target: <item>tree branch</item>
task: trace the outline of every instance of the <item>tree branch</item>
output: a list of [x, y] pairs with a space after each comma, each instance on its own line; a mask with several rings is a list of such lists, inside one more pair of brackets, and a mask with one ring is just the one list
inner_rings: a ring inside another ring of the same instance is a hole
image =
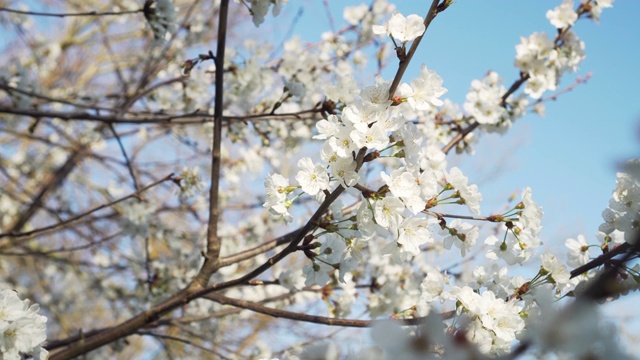
[[400, 83], [405, 72], [410, 62], [420, 43], [430, 24], [437, 15], [438, 13], [437, 8], [439, 0], [433, 0], [428, 12], [426, 16], [424, 21], [425, 29], [424, 33], [415, 39], [413, 41], [409, 51], [406, 55], [406, 57], [400, 60], [399, 67], [393, 80], [389, 90], [389, 99], [391, 99]]
[[108, 125], [116, 140], [122, 153], [127, 168], [132, 179], [132, 182], [135, 190], [139, 192], [140, 188], [136, 178], [135, 173], [130, 160], [129, 156], [128, 156], [120, 137], [116, 131], [114, 125], [110, 123]]
[[575, 269], [570, 272], [572, 278], [576, 277], [592, 269], [600, 266], [605, 264], [616, 256], [626, 253], [631, 249], [632, 245], [626, 242], [616, 247], [612, 250], [599, 256], [583, 265]]
[[[203, 265], [199, 272], [190, 285], [205, 288], [212, 274], [219, 268], [219, 257], [221, 246], [221, 240], [218, 234], [220, 180], [221, 174], [220, 170], [221, 166], [221, 141], [223, 108], [224, 80], [224, 71], [217, 70], [215, 76], [214, 132], [212, 151], [211, 180], [211, 185], [209, 195], [209, 215], [205, 260]], [[218, 38], [216, 55], [215, 59], [216, 69], [223, 69], [225, 56], [226, 37], [227, 29], [227, 19], [229, 7], [229, 0], [222, 0], [219, 11]]]
[[280, 245], [283, 245], [291, 242], [298, 233], [300, 229], [296, 229], [296, 230], [272, 240], [269, 241], [250, 249], [225, 257], [220, 258], [219, 263], [219, 267], [225, 267], [244, 260], [249, 259], [263, 253], [276, 247]]

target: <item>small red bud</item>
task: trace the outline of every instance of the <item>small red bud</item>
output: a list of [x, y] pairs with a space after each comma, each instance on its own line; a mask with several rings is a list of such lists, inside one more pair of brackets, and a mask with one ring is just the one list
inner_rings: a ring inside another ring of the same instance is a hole
[[380, 157], [380, 155], [379, 151], [374, 151], [369, 153], [364, 157], [363, 162], [369, 162], [374, 160]]

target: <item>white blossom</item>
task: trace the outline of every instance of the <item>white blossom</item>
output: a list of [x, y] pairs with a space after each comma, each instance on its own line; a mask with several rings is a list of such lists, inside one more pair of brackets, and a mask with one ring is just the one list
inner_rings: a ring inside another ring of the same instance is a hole
[[496, 72], [490, 72], [482, 81], [476, 80], [472, 80], [471, 88], [467, 94], [464, 108], [470, 115], [474, 117], [477, 122], [484, 125], [493, 125], [497, 124], [506, 111], [501, 103], [502, 101], [502, 96], [507, 90], [493, 79], [497, 78]]
[[199, 173], [199, 168], [200, 167], [196, 166], [191, 168], [185, 166], [179, 176], [180, 180], [180, 197], [191, 197], [197, 193], [201, 193], [204, 189], [205, 183], [202, 179]]
[[374, 25], [372, 28], [373, 33], [377, 35], [389, 35], [403, 43], [413, 40], [424, 33], [425, 30], [424, 19], [418, 15], [412, 14], [406, 17], [399, 13], [395, 13], [388, 22], [384, 26]]
[[433, 239], [427, 227], [429, 224], [428, 220], [424, 218], [407, 218], [399, 225], [399, 231], [398, 244], [402, 245], [402, 249], [413, 255], [418, 255], [420, 252], [420, 245], [427, 243], [432, 243]]
[[541, 207], [532, 200], [531, 189], [528, 187], [523, 190], [522, 196], [522, 201], [521, 203], [522, 209], [520, 213], [519, 220], [522, 224], [524, 228], [529, 230], [531, 234], [535, 236], [539, 233], [542, 228], [541, 219], [544, 214]]
[[265, 21], [265, 17], [268, 12], [270, 5], [274, 5], [272, 12], [273, 16], [277, 16], [280, 12], [283, 4], [288, 2], [288, 0], [249, 0], [251, 5], [250, 10], [252, 16], [252, 20], [255, 26], [258, 27]]
[[351, 137], [351, 133], [347, 133], [348, 129], [346, 126], [345, 128], [341, 129], [341, 132], [335, 136], [328, 139], [327, 141], [330, 147], [335, 153], [338, 157], [343, 158], [352, 158], [352, 153], [358, 150], [358, 147]]
[[408, 98], [408, 102], [415, 110], [428, 110], [443, 105], [443, 101], [438, 98], [447, 93], [447, 89], [442, 86], [443, 80], [435, 71], [427, 69], [427, 67], [423, 63], [420, 77], [413, 79], [411, 83], [411, 94]]
[[482, 200], [482, 196], [479, 192], [476, 184], [468, 185], [468, 180], [459, 168], [453, 166], [446, 175], [447, 182], [453, 186], [460, 194], [461, 199], [462, 199], [472, 213], [479, 214], [480, 212], [480, 203]]
[[468, 316], [471, 320], [471, 324], [466, 330], [467, 338], [477, 344], [482, 352], [498, 354], [505, 354], [510, 350], [512, 342], [516, 339], [516, 336], [525, 328], [525, 322], [520, 316], [521, 306], [517, 305], [515, 301], [506, 301], [498, 297], [491, 291], [485, 291], [480, 295], [467, 286], [463, 287], [454, 287], [451, 291], [461, 306], [458, 311]]
[[296, 291], [301, 290], [304, 286], [304, 279], [303, 272], [299, 269], [289, 269], [280, 273], [279, 277], [278, 275], [279, 284], [291, 291]]
[[559, 261], [554, 255], [548, 253], [541, 255], [541, 266], [558, 286], [561, 286], [569, 282], [570, 277], [570, 273], [566, 266]]
[[370, 149], [378, 150], [382, 150], [387, 147], [389, 143], [389, 139], [387, 134], [385, 130], [381, 127], [380, 123], [376, 123], [371, 126], [361, 130], [359, 129], [355, 129], [350, 133], [350, 137], [358, 148], [366, 147]]
[[421, 302], [425, 302], [429, 304], [435, 301], [439, 298], [445, 294], [445, 286], [448, 282], [447, 278], [438, 270], [430, 267], [426, 272], [426, 276], [420, 285], [421, 292], [420, 299]]
[[329, 272], [334, 268], [320, 261], [314, 261], [316, 262], [311, 262], [304, 266], [303, 271], [305, 278], [305, 285], [310, 286], [316, 284], [320, 286], [324, 286], [329, 282], [330, 278]]
[[577, 267], [583, 265], [588, 262], [590, 257], [589, 252], [589, 248], [584, 235], [578, 235], [576, 239], [570, 238], [565, 241], [565, 246], [570, 250], [568, 254], [568, 265], [573, 267]]
[[512, 234], [507, 234], [507, 239], [503, 241], [499, 240], [496, 236], [492, 235], [488, 236], [485, 240], [485, 245], [488, 245], [486, 257], [491, 260], [496, 260], [501, 259], [507, 263], [508, 265], [521, 264], [530, 259], [533, 249], [529, 247], [525, 246], [526, 242], [520, 241]]
[[399, 198], [387, 195], [384, 199], [375, 202], [374, 212], [376, 223], [385, 228], [389, 229], [396, 228], [402, 218], [401, 214], [404, 212], [405, 207]]
[[347, 23], [352, 25], [356, 25], [360, 23], [365, 16], [369, 13], [369, 7], [365, 4], [361, 4], [357, 6], [349, 6], [344, 8], [343, 13], [343, 17]]
[[30, 355], [37, 359], [46, 359], [48, 352], [41, 347], [46, 339], [46, 326], [47, 318], [38, 314], [39, 308], [37, 304], [30, 305], [29, 300], [21, 300], [16, 292], [10, 289], [4, 289], [0, 291], [0, 353], [3, 359], [21, 359], [21, 354]]
[[[599, 0], [597, 1], [593, 1], [590, 3], [591, 7], [591, 14], [594, 20], [594, 21], [598, 22], [600, 18], [602, 12], [604, 8], [609, 8], [613, 7], [613, 4], [614, 0]], [[586, 0], [582, 0], [583, 4]]]
[[335, 115], [330, 115], [325, 119], [321, 120], [316, 123], [316, 127], [318, 131], [318, 135], [313, 136], [314, 139], [326, 139], [335, 136], [339, 133], [341, 125], [340, 126], [339, 118]]
[[381, 173], [381, 177], [389, 187], [389, 189], [394, 196], [401, 198], [407, 208], [415, 214], [425, 209], [426, 202], [421, 197], [421, 188], [419, 185], [419, 181], [415, 176], [415, 175], [403, 168], [400, 168], [393, 171], [390, 176], [383, 172]]
[[479, 231], [477, 227], [470, 225], [472, 224], [465, 223], [458, 219], [454, 219], [445, 229], [440, 230], [440, 234], [444, 236], [443, 245], [446, 249], [451, 249], [453, 244], [460, 249], [461, 256], [466, 256], [467, 252], [474, 246], [479, 235]]
[[573, 0], [564, 0], [562, 4], [552, 10], [547, 11], [546, 16], [554, 27], [560, 29], [564, 28], [568, 26], [572, 26], [578, 18], [578, 14], [574, 11], [573, 6], [574, 8]]
[[265, 179], [264, 183], [267, 194], [267, 200], [263, 205], [263, 207], [268, 208], [273, 215], [281, 217], [287, 222], [291, 222], [293, 219], [288, 210], [290, 203], [286, 195], [290, 192], [289, 185], [289, 181], [280, 174], [269, 174]]
[[347, 158], [339, 158], [331, 164], [331, 172], [334, 177], [345, 187], [349, 187], [353, 186], [358, 183], [360, 179], [360, 175], [355, 171], [357, 165], [355, 160]]
[[316, 164], [314, 165], [311, 159], [306, 157], [299, 160], [297, 165], [301, 169], [295, 177], [303, 191], [312, 196], [323, 190], [327, 189], [329, 185], [329, 178], [325, 167], [320, 164]]

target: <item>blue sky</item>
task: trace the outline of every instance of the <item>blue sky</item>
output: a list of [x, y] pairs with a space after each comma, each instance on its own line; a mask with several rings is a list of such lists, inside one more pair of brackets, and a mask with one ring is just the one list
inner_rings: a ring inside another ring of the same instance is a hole
[[[620, 162], [638, 155], [639, 143], [640, 97], [637, 90], [640, 74], [636, 67], [640, 59], [640, 23], [636, 20], [640, 11], [640, 1], [618, 0], [611, 9], [605, 9], [598, 25], [588, 19], [580, 20], [574, 30], [586, 44], [586, 59], [576, 74], [583, 77], [590, 72], [594, 75], [587, 83], [560, 97], [557, 102], [546, 102], [546, 114], [543, 118], [533, 115], [523, 118], [504, 136], [482, 136], [474, 157], [450, 158], [451, 163], [457, 163], [480, 188], [484, 195], [483, 214], [497, 212], [510, 194], [527, 186], [533, 189], [534, 200], [538, 201], [545, 212], [542, 240], [559, 254], [565, 254], [562, 246], [566, 238], [582, 233], [592, 242], [615, 183], [615, 173]], [[522, 36], [528, 36], [534, 32], [547, 32], [551, 38], [556, 31], [545, 17], [546, 11], [558, 5], [561, 1], [521, 0], [517, 1], [479, 0], [459, 0], [432, 23], [405, 77], [406, 82], [417, 75], [422, 62], [442, 76], [449, 91], [446, 96], [461, 104], [472, 80], [480, 78], [489, 70], [498, 71], [507, 86], [519, 75], [513, 64], [516, 46]], [[322, 0], [304, 1], [304, 12], [293, 33], [313, 42], [322, 32], [330, 29]], [[397, 8], [405, 15], [414, 13], [424, 16], [429, 1], [395, 1]], [[355, 1], [333, 1], [330, 6], [337, 28], [342, 24], [342, 7], [360, 3]], [[563, 88], [575, 81], [575, 75], [565, 77], [559, 87]], [[302, 4], [290, 1], [287, 12], [295, 13]], [[389, 80], [395, 70], [390, 66], [383, 74]], [[281, 33], [273, 36], [283, 35], [290, 23], [284, 22]]]

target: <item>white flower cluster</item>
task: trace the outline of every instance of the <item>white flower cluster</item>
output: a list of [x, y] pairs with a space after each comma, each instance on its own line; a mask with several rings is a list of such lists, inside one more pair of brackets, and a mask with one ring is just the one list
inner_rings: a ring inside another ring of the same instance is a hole
[[[459, 284], [451, 284], [455, 277], [448, 277], [439, 270], [428, 266], [424, 268], [426, 276], [420, 285], [420, 295], [416, 306], [418, 315], [423, 316], [428, 315], [432, 317], [434, 304], [440, 303], [445, 304], [454, 302], [457, 318], [449, 324], [446, 332], [463, 336], [471, 343], [475, 345], [481, 353], [496, 355], [508, 353], [514, 341], [519, 338], [525, 328], [526, 322], [522, 315], [537, 305], [530, 301], [524, 301], [520, 296], [514, 296], [515, 290], [520, 288], [527, 283], [522, 276], [507, 276], [507, 266], [501, 266], [494, 265], [487, 269], [481, 266], [477, 267], [469, 274], [462, 275], [463, 279], [454, 280]], [[446, 358], [467, 358], [466, 356], [456, 357], [457, 350], [452, 348], [445, 348]], [[439, 343], [447, 347], [447, 342], [440, 339]], [[435, 327], [430, 330], [435, 331]]]
[[180, 187], [179, 194], [181, 198], [187, 198], [192, 196], [197, 193], [201, 193], [204, 189], [205, 183], [199, 173], [199, 168], [200, 167], [196, 166], [191, 168], [185, 166], [179, 176], [179, 183]]
[[566, 28], [564, 27], [572, 26], [578, 18], [578, 14], [573, 9], [574, 5], [573, 0], [564, 0], [562, 4], [552, 10], [547, 10], [546, 17], [548, 18], [552, 25], [559, 29]]
[[459, 168], [455, 167], [449, 170], [445, 176], [447, 183], [457, 191], [457, 196], [461, 199], [458, 203], [466, 204], [470, 211], [475, 214], [480, 214], [480, 202], [482, 201], [482, 197], [478, 190], [478, 186], [474, 184], [472, 185], [468, 185], [468, 180]]
[[[552, 25], [559, 29], [561, 29], [572, 26], [578, 18], [578, 15], [574, 9], [574, 4], [573, 0], [564, 0], [562, 4], [552, 10], [548, 10], [546, 14], [547, 19], [551, 22]], [[582, 5], [587, 7], [592, 18], [596, 21], [598, 21], [604, 8], [612, 8], [614, 0], [581, 0]]]
[[488, 259], [495, 260], [501, 259], [509, 265], [521, 264], [529, 260], [535, 248], [539, 246], [541, 242], [537, 236], [542, 228], [541, 224], [541, 220], [543, 213], [541, 207], [534, 202], [531, 197], [531, 188], [525, 188], [522, 194], [522, 201], [511, 211], [506, 213], [518, 215], [516, 219], [507, 223], [508, 230], [503, 239], [499, 240], [496, 236], [492, 235], [485, 240], [485, 244], [490, 247], [486, 255]]
[[546, 253], [541, 256], [541, 267], [543, 270], [543, 274], [547, 276], [547, 280], [554, 284], [558, 284], [559, 287], [561, 287], [569, 282], [570, 278], [570, 273], [566, 266], [562, 263], [552, 254]]
[[[407, 43], [418, 39], [425, 30], [424, 19], [416, 15], [391, 14], [395, 7], [384, 0], [374, 0], [367, 4], [344, 9], [345, 28], [324, 34], [316, 45], [296, 36], [284, 43], [281, 51], [251, 36], [229, 49], [225, 61], [225, 116], [248, 119], [229, 122], [222, 151], [229, 164], [225, 168], [223, 208], [243, 210], [219, 225], [218, 234], [222, 242], [221, 256], [231, 258], [239, 249], [251, 248], [280, 226], [251, 207], [253, 176], [264, 176], [263, 164], [284, 169], [292, 154], [309, 153], [317, 148], [306, 143], [312, 136], [320, 141], [318, 155], [296, 155], [291, 175], [269, 174], [264, 181], [266, 196], [263, 206], [279, 221], [307, 220], [304, 200], [323, 202], [327, 195], [342, 186], [352, 206], [344, 207], [339, 198], [312, 224], [314, 228], [299, 245], [299, 255], [308, 257], [304, 267], [295, 268], [296, 260], [280, 262], [262, 275], [278, 277], [262, 286], [228, 288], [226, 295], [279, 308], [296, 304], [295, 311], [324, 302], [331, 316], [347, 319], [352, 309], [373, 319], [430, 316], [422, 327], [381, 326], [376, 333], [376, 352], [359, 354], [361, 358], [483, 358], [508, 352], [541, 309], [538, 291], [553, 297], [563, 295], [574, 285], [567, 267], [551, 254], [535, 256], [543, 213], [526, 188], [520, 203], [501, 215], [481, 216], [482, 195], [460, 168], [448, 166], [442, 147], [463, 134], [455, 149], [470, 153], [481, 132], [508, 130], [512, 120], [530, 110], [525, 94], [506, 96], [507, 90], [495, 71], [473, 82], [462, 107], [442, 98], [447, 91], [439, 74], [423, 65], [419, 76], [389, 94], [390, 84], [379, 77], [369, 88], [358, 87], [356, 68], [369, 69], [365, 57], [374, 34], [391, 38], [401, 59]], [[188, 285], [204, 261], [199, 251], [206, 229], [197, 221], [167, 221], [176, 207], [153, 201], [131, 201], [117, 206], [126, 244], [98, 248], [93, 264], [104, 269], [147, 275], [150, 298], [138, 305], [149, 308], [155, 300]], [[569, 29], [582, 14], [597, 19], [603, 8], [610, 7], [612, 0], [586, 0], [574, 11], [572, 1], [567, 1], [546, 15], [560, 34], [554, 41], [539, 33], [523, 39], [517, 50], [516, 66], [523, 72], [525, 93], [536, 99], [555, 87], [563, 71], [574, 70], [583, 58], [583, 45]], [[0, 300], [1, 358], [47, 357], [42, 347], [45, 318], [7, 289]], [[173, 61], [156, 77], [158, 87], [148, 99], [159, 114], [211, 113], [211, 86], [215, 65], [200, 69], [203, 75], [181, 80], [177, 62]], [[545, 339], [536, 339], [544, 351], [558, 349], [587, 359], [589, 347], [609, 354], [609, 348], [596, 342], [611, 339], [610, 332], [600, 331], [583, 339], [584, 329], [601, 330], [589, 317], [544, 318], [542, 330], [533, 329], [533, 336], [549, 334]], [[633, 240], [638, 226], [638, 176], [631, 171], [619, 176], [619, 184], [601, 230], [606, 243], [626, 236]], [[134, 296], [147, 292], [138, 281], [118, 284], [116, 276], [94, 279], [98, 272], [64, 271], [63, 283], [99, 283], [104, 304], [129, 292]], [[209, 22], [211, 12], [196, 11], [173, 40], [170, 55], [193, 51]], [[145, 14], [157, 38], [166, 40], [174, 27], [176, 9], [172, 0], [148, 1], [153, 11]], [[59, 167], [67, 156], [63, 146], [55, 160], [33, 160], [28, 152], [18, 151], [21, 166], [6, 169], [14, 177], [31, 174], [29, 181], [41, 183], [52, 163]], [[246, 5], [256, 26], [264, 22], [271, 8], [275, 16], [287, 0], [236, 0]], [[268, 252], [219, 269], [215, 281], [232, 280], [245, 270], [270, 262]], [[181, 196], [190, 196], [204, 187], [197, 167], [183, 169], [179, 183]], [[589, 260], [588, 246], [583, 236], [567, 240], [570, 266], [580, 266]], [[215, 334], [216, 328], [241, 331], [232, 321], [253, 316], [245, 311], [221, 322], [192, 322], [198, 333]], [[339, 345], [319, 343], [303, 347], [301, 358], [339, 358]], [[171, 126], [171, 130], [180, 140], [212, 135], [211, 123], [198, 127]], [[185, 314], [204, 318], [221, 307], [199, 298], [185, 307]], [[522, 264], [534, 258], [540, 262], [538, 274], [532, 277], [508, 274], [508, 265]], [[17, 202], [6, 197], [0, 199], [0, 219], [9, 225], [20, 209]], [[64, 291], [49, 296], [49, 304], [65, 304], [80, 292], [62, 287]], [[129, 237], [145, 237], [149, 261], [139, 263], [135, 244]], [[66, 137], [95, 145], [103, 137], [93, 131]], [[62, 54], [58, 43], [34, 52], [46, 51], [47, 68]], [[484, 220], [504, 230], [486, 239], [477, 223]], [[199, 213], [209, 207], [205, 197], [196, 197], [190, 210]], [[163, 129], [145, 125], [138, 134], [154, 139]], [[326, 118], [310, 128], [310, 110], [322, 110]], [[375, 40], [381, 67], [386, 61], [388, 47]], [[10, 84], [28, 90], [27, 78], [11, 76]], [[299, 114], [298, 121], [272, 120], [269, 115]], [[57, 137], [71, 130], [61, 121], [54, 121]], [[60, 273], [55, 264], [45, 267], [47, 277]], [[139, 9], [134, 0], [119, 4], [131, 10]], [[482, 126], [470, 134], [462, 131], [475, 122]], [[433, 316], [441, 310], [453, 315], [445, 320]], [[19, 106], [26, 97], [13, 97]], [[639, 274], [638, 264], [628, 274]], [[289, 292], [286, 299], [270, 301]]]
[[38, 314], [39, 308], [37, 304], [30, 305], [29, 300], [21, 300], [18, 296], [16, 292], [10, 289], [4, 289], [0, 291], [0, 358], [6, 360], [17, 360], [21, 359], [23, 355], [29, 355], [36, 359], [46, 359], [48, 355], [47, 351], [41, 347], [46, 339], [46, 327], [47, 317]]
[[267, 14], [270, 6], [273, 5], [272, 12], [273, 16], [277, 16], [280, 12], [283, 5], [289, 1], [287, 0], [249, 0], [251, 5], [250, 10], [252, 17], [253, 22], [256, 27], [258, 27], [264, 22], [266, 14]]
[[484, 125], [496, 125], [505, 113], [505, 109], [502, 105], [502, 97], [506, 91], [505, 87], [501, 85], [502, 80], [497, 73], [492, 71], [487, 74], [483, 80], [473, 80], [470, 91], [467, 93], [466, 100], [464, 104], [464, 108], [470, 115], [474, 117], [477, 122]]
[[155, 205], [150, 202], [134, 200], [125, 202], [121, 205], [120, 210], [122, 217], [123, 223], [122, 227], [125, 232], [133, 236], [145, 237], [152, 233], [156, 222], [151, 220], [156, 209]]
[[436, 107], [441, 106], [445, 103], [439, 98], [447, 92], [447, 89], [443, 87], [443, 80], [435, 71], [427, 69], [426, 65], [422, 65], [420, 77], [413, 79], [410, 87], [406, 84], [401, 85], [398, 91], [403, 97], [406, 97], [409, 104], [413, 109], [418, 110], [425, 111], [434, 109]]
[[279, 174], [270, 174], [265, 179], [264, 183], [267, 194], [267, 201], [262, 205], [269, 209], [270, 213], [276, 216], [281, 217], [287, 222], [291, 222], [293, 219], [288, 210], [292, 203], [292, 201], [286, 196], [296, 188], [294, 187], [290, 187], [289, 182], [286, 178]]
[[[429, 165], [428, 155], [419, 137], [417, 127], [403, 117], [403, 105], [410, 111], [435, 108], [443, 102], [438, 98], [447, 91], [442, 86], [442, 79], [433, 71], [423, 66], [420, 76], [409, 84], [401, 84], [402, 106], [397, 106], [389, 98], [389, 83], [378, 78], [375, 84], [362, 90], [360, 96], [344, 108], [340, 115], [331, 115], [316, 124], [318, 134], [313, 137], [324, 141], [321, 153], [321, 163], [308, 158], [298, 160], [297, 186], [290, 186], [287, 179], [278, 174], [270, 175], [264, 180], [268, 198], [264, 205], [273, 214], [282, 218], [287, 222], [293, 219], [288, 210], [295, 199], [305, 193], [320, 201], [324, 199], [325, 191], [331, 191], [339, 185], [348, 188], [355, 186], [364, 177], [357, 169], [356, 155], [362, 148], [370, 152], [365, 156], [372, 162], [381, 152], [396, 150], [399, 158], [404, 158], [404, 163], [389, 174], [383, 171], [380, 175], [387, 188], [375, 197], [363, 196], [363, 204], [356, 215], [357, 232], [339, 232], [345, 238], [369, 238], [373, 236], [388, 237], [393, 234], [395, 243], [387, 250], [399, 259], [420, 253], [420, 245], [433, 241], [427, 227], [436, 220], [419, 217], [426, 206], [438, 193], [438, 179], [446, 176], [441, 167]], [[453, 190], [452, 201], [467, 205], [471, 211], [478, 212], [481, 198], [475, 185], [467, 186], [467, 180], [458, 168], [453, 168], [447, 178], [449, 190]], [[336, 246], [331, 246], [335, 258], [323, 260], [320, 256], [305, 272], [309, 282], [309, 276], [319, 283], [329, 281], [326, 275], [321, 277], [318, 272], [326, 273], [334, 268], [339, 268], [341, 273], [351, 265], [344, 262], [352, 258], [335, 253]], [[296, 189], [301, 189], [301, 193], [289, 198]], [[462, 228], [460, 233], [471, 230], [471, 226]], [[341, 252], [347, 251], [345, 245]]]
[[521, 44], [516, 45], [516, 51], [515, 66], [519, 68], [521, 72], [528, 74], [529, 78], [525, 86], [524, 90], [526, 94], [535, 99], [539, 99], [545, 91], [555, 90], [560, 78], [564, 72], [577, 70], [579, 64], [584, 60], [585, 56], [584, 52], [585, 44], [572, 31], [567, 30], [562, 37], [562, 47], [557, 47], [552, 40], [549, 39], [547, 33], [535, 33], [527, 38], [521, 37]]
[[[376, 84], [362, 90], [361, 97], [343, 109], [341, 116], [331, 115], [326, 119], [318, 122], [316, 126], [318, 134], [313, 137], [325, 141], [321, 153], [322, 163], [315, 163], [309, 158], [303, 158], [298, 163], [299, 171], [295, 178], [304, 193], [322, 198], [322, 191], [331, 189], [331, 183], [350, 187], [359, 182], [361, 176], [356, 170], [355, 154], [361, 147], [376, 152], [385, 150], [390, 144], [389, 134], [394, 133], [398, 142], [406, 137], [405, 152], [422, 150], [417, 147], [410, 147], [414, 142], [415, 131], [411, 131], [412, 124], [406, 121], [398, 110], [388, 98], [389, 83], [377, 78]], [[387, 182], [398, 201], [402, 200], [415, 214], [424, 209], [427, 200], [435, 194], [436, 182], [436, 175], [430, 171], [418, 172], [419, 168], [411, 167], [411, 169], [400, 169], [393, 173], [399, 178], [393, 180], [385, 174]], [[422, 75], [411, 83], [414, 87], [404, 83], [401, 87], [405, 89], [406, 101], [413, 109], [429, 107], [442, 102], [437, 98], [447, 91], [442, 86], [442, 79], [433, 71], [423, 67]], [[288, 219], [285, 193], [292, 192], [281, 190], [289, 185], [284, 178], [269, 175], [265, 183], [269, 195], [265, 207], [270, 208], [272, 213], [280, 214]], [[418, 187], [417, 176], [423, 180]], [[421, 158], [410, 154], [405, 157]], [[328, 167], [331, 178], [327, 172]], [[401, 184], [406, 184], [404, 189]]]
[[640, 233], [640, 178], [637, 171], [640, 166], [640, 160], [636, 159], [627, 162], [627, 172], [621, 172], [617, 173], [617, 186], [609, 203], [609, 207], [603, 211], [602, 215], [605, 222], [598, 229], [606, 235], [612, 235], [616, 230], [624, 234], [625, 241], [632, 244], [636, 242]]
[[309, 286], [315, 284], [323, 286], [329, 282], [330, 278], [330, 272], [335, 269], [339, 269], [339, 280], [345, 284], [345, 275], [354, 270], [356, 263], [352, 257], [346, 255], [347, 246], [344, 240], [336, 234], [329, 234], [323, 238], [324, 241], [319, 251], [319, 255], [315, 257], [313, 262], [306, 265], [303, 271], [306, 278], [305, 285]]
[[516, 301], [506, 301], [497, 297], [493, 292], [488, 290], [480, 294], [475, 291], [470, 287], [466, 286], [461, 288], [454, 288], [451, 292], [455, 297], [459, 304], [457, 311], [465, 316], [470, 323], [466, 328], [467, 338], [479, 346], [482, 353], [507, 353], [511, 348], [512, 342], [516, 339], [516, 335], [524, 329], [525, 323], [519, 314], [523, 307]]

